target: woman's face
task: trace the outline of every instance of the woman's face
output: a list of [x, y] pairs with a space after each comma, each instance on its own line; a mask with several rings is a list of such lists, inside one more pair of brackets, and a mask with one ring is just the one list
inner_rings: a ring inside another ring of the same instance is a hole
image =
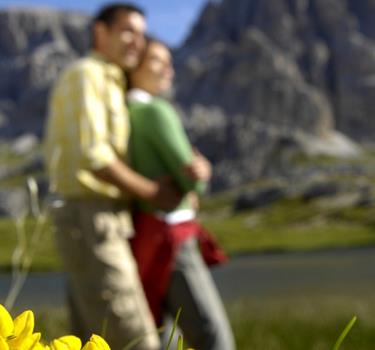
[[144, 55], [144, 57], [139, 67], [134, 70], [131, 74], [132, 87], [145, 90], [153, 95], [157, 95], [167, 91], [171, 88], [174, 74], [172, 63], [172, 58], [169, 49], [162, 44], [157, 42], [150, 42], [147, 46]]

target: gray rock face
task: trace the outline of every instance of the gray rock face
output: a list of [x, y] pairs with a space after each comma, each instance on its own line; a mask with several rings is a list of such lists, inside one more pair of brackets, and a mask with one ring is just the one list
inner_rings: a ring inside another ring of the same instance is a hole
[[[375, 102], [375, 6], [372, 0], [223, 0], [208, 2], [183, 46], [174, 52], [177, 75], [176, 98], [181, 109], [192, 140], [215, 164], [214, 189], [231, 186], [269, 172], [269, 162], [276, 164], [280, 172], [288, 172], [283, 163], [283, 153], [297, 146], [312, 154], [330, 149], [330, 155], [356, 155], [358, 148], [334, 129], [358, 141], [372, 141], [375, 128], [375, 120], [371, 116]], [[89, 17], [81, 14], [59, 12], [45, 9], [29, 10], [0, 10], [0, 137], [13, 137], [29, 133], [41, 136], [47, 109], [47, 97], [52, 83], [63, 67], [86, 51], [89, 45]]]
[[176, 52], [177, 76], [180, 82], [176, 98], [186, 109], [197, 103], [206, 105], [219, 105], [229, 114], [242, 113], [254, 118], [269, 121], [281, 126], [285, 124], [306, 128], [313, 132], [335, 125], [339, 130], [358, 140], [371, 140], [375, 129], [374, 120], [369, 116], [374, 109], [375, 63], [375, 21], [375, 6], [373, 1], [337, 0], [224, 0], [220, 2], [209, 2], [184, 46]]
[[375, 38], [375, 24], [373, 15], [375, 11], [375, 2], [371, 0], [364, 0], [360, 1], [354, 0], [348, 0], [348, 6], [350, 11], [354, 13], [356, 17], [360, 19], [358, 23], [359, 28], [360, 32], [374, 40]]
[[332, 196], [337, 195], [340, 191], [340, 185], [335, 182], [319, 182], [321, 183], [314, 184], [309, 187], [305, 191], [302, 195], [303, 200], [308, 201], [309, 201], [316, 198], [324, 196]]
[[234, 203], [233, 208], [234, 212], [240, 212], [245, 210], [254, 209], [262, 207], [267, 206], [279, 200], [287, 197], [287, 192], [286, 188], [279, 186], [270, 186], [272, 187], [261, 188], [257, 190], [248, 191], [239, 195], [236, 199]]
[[[345, 134], [357, 141], [373, 141], [375, 122], [371, 115], [375, 107], [374, 89], [375, 85], [375, 41], [375, 6], [373, 0], [223, 0], [208, 3], [183, 46], [175, 52], [177, 76], [176, 98], [188, 115], [198, 109], [208, 112], [213, 106], [230, 120], [229, 124], [241, 124], [242, 143], [238, 148], [246, 149], [248, 162], [253, 160], [252, 175], [261, 174], [266, 165], [258, 166], [260, 159], [264, 164], [282, 140], [288, 139], [303, 148], [308, 147], [307, 153], [321, 152], [333, 155], [356, 155], [359, 148], [339, 132]], [[233, 157], [227, 158], [233, 166], [232, 173], [222, 174], [223, 178], [234, 177], [248, 179], [249, 174], [234, 165], [233, 160], [239, 158], [245, 160], [244, 154], [235, 150], [231, 139], [226, 138], [221, 147], [216, 143], [215, 149], [224, 148]], [[248, 125], [263, 125], [264, 134], [258, 142], [252, 143], [254, 136]], [[207, 137], [200, 135], [198, 147], [209, 148], [208, 142], [212, 142], [212, 132], [208, 131]]]
[[27, 155], [36, 148], [38, 144], [38, 140], [35, 135], [31, 134], [26, 134], [22, 136], [14, 140], [14, 141], [12, 145], [11, 150], [14, 155], [20, 156]]
[[0, 82], [0, 114], [5, 115], [7, 120], [0, 127], [0, 135], [13, 137], [18, 134], [29, 132], [40, 135], [47, 106], [46, 100], [51, 85], [60, 70], [73, 59], [85, 52], [89, 44], [88, 29], [89, 20], [88, 16], [72, 13], [63, 13], [46, 9], [30, 10], [16, 10], [0, 11], [0, 25], [2, 29], [0, 33], [0, 74], [2, 78]]
[[[297, 64], [286, 55], [261, 32], [257, 29], [252, 28], [243, 33], [238, 43], [216, 43], [206, 49], [206, 57], [189, 57], [185, 67], [178, 71], [177, 75], [179, 82], [177, 93], [178, 100], [184, 106], [188, 107], [194, 104], [209, 106], [219, 105], [228, 116], [236, 114], [253, 115], [253, 118], [271, 125], [277, 125], [288, 130], [291, 128], [308, 130], [315, 134], [321, 134], [326, 130], [332, 128], [334, 122], [331, 108], [326, 98], [314, 87], [306, 83]], [[198, 55], [204, 55], [200, 50]], [[201, 62], [200, 68], [197, 62]]]

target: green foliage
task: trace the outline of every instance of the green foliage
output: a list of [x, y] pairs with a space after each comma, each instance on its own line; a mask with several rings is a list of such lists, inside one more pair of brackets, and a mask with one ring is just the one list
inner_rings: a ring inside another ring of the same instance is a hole
[[[179, 309], [174, 320], [172, 330], [168, 340], [167, 346], [166, 350], [170, 350], [171, 345], [176, 331], [180, 315], [181, 315], [182, 310], [180, 307]], [[183, 346], [182, 339], [179, 338], [178, 341], [178, 350], [182, 349]]]
[[178, 339], [177, 350], [184, 350], [183, 347], [183, 340], [182, 336], [179, 336]]
[[[32, 271], [55, 271], [60, 269], [60, 262], [55, 249], [53, 233], [53, 226], [51, 222], [47, 220], [46, 228], [45, 226], [42, 238], [37, 247], [31, 268]], [[0, 252], [0, 271], [11, 271], [11, 258], [14, 250], [17, 245], [16, 227], [14, 221], [8, 218], [0, 219], [0, 235], [1, 239]], [[36, 225], [36, 219], [29, 218], [26, 221], [25, 233], [29, 239]]]
[[338, 350], [344, 340], [345, 339], [352, 328], [358, 317], [354, 316], [347, 325], [343, 331], [340, 335], [335, 344], [333, 350]]

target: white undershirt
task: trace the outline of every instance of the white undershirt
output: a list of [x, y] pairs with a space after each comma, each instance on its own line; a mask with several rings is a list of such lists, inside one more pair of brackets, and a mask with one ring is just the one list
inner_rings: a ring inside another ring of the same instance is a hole
[[138, 88], [134, 88], [130, 90], [129, 90], [126, 95], [127, 95], [127, 100], [133, 102], [135, 102], [148, 103], [152, 101], [153, 97], [151, 94], [144, 90]]

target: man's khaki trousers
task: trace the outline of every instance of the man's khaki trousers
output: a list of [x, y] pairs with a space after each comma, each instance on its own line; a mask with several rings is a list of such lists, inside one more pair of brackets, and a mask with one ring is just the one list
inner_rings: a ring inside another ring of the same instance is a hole
[[112, 350], [120, 350], [133, 341], [140, 339], [138, 345], [131, 348], [139, 350], [154, 350], [160, 348], [160, 341], [139, 279], [137, 267], [128, 244], [127, 238], [131, 230], [128, 212], [115, 201], [103, 199], [90, 199], [80, 200], [64, 200], [64, 205], [58, 208], [54, 208], [52, 212], [56, 228], [56, 237], [57, 245], [61, 255], [68, 280], [70, 304], [73, 322], [77, 335], [87, 338], [93, 333], [103, 335], [110, 345]]

